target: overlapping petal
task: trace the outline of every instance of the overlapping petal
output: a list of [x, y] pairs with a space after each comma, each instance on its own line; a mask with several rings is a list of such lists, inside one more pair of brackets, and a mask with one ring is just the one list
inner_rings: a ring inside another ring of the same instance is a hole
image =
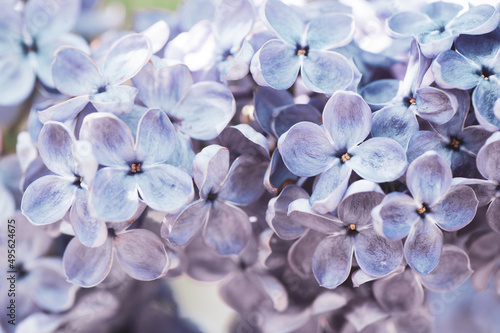
[[408, 263], [413, 269], [422, 274], [427, 275], [438, 265], [441, 255], [443, 244], [443, 234], [435, 224], [424, 219], [415, 224], [407, 238], [404, 245], [404, 251], [405, 257]]
[[[296, 79], [301, 65], [301, 59], [297, 56], [295, 47], [280, 40], [270, 40], [265, 44], [255, 56], [259, 58], [263, 78], [267, 84], [275, 89], [282, 90], [287, 89], [292, 86]], [[318, 75], [318, 68], [311, 63], [311, 75]], [[334, 84], [334, 80], [330, 79], [330, 85]], [[339, 57], [333, 56], [332, 58], [336, 60]]]
[[176, 133], [174, 127], [165, 113], [159, 109], [150, 109], [144, 114], [139, 123], [136, 143], [137, 159], [142, 162], [149, 164], [166, 162], [174, 152], [176, 140]]
[[[353, 80], [354, 76], [353, 70], [347, 58], [339, 53], [331, 51], [327, 51], [310, 49], [307, 56], [303, 58], [303, 64], [301, 68], [301, 76], [306, 86], [313, 91], [321, 93], [332, 93], [338, 90], [345, 90]], [[293, 72], [292, 68], [299, 57], [295, 56], [296, 59], [290, 59], [290, 68], [286, 70], [289, 75]], [[286, 89], [283, 84], [282, 88], [279, 88], [268, 82], [273, 88], [280, 89]], [[282, 55], [288, 58], [288, 53]], [[268, 81], [265, 73], [264, 78]], [[264, 74], [264, 65], [262, 65], [263, 71]], [[262, 51], [261, 53], [261, 62], [262, 60]], [[279, 72], [275, 74], [281, 75]], [[288, 59], [283, 60], [287, 61]]]
[[300, 16], [294, 10], [277, 0], [268, 0], [265, 5], [265, 18], [269, 24], [269, 28], [276, 36], [281, 38], [288, 43], [295, 45], [296, 43], [300, 43], [305, 27], [304, 23]]
[[449, 231], [455, 231], [461, 229], [471, 222], [476, 214], [478, 203], [476, 196], [473, 190], [466, 186], [454, 186], [434, 207], [433, 205], [432, 210], [429, 214], [429, 217], [434, 220], [436, 224], [444, 230]]
[[330, 236], [321, 241], [314, 252], [312, 260], [312, 268], [314, 275], [320, 286], [327, 288], [335, 288], [346, 280], [350, 272], [353, 254], [353, 247], [352, 240], [344, 235], [338, 236]]

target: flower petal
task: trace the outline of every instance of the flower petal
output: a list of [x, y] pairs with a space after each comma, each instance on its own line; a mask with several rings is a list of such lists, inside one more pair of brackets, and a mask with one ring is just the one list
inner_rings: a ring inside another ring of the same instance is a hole
[[191, 177], [187, 172], [180, 168], [165, 164], [159, 164], [151, 166], [144, 166], [142, 173], [136, 174], [140, 194], [145, 203], [153, 209], [168, 212], [176, 211], [193, 199], [194, 195], [193, 183]]
[[301, 77], [308, 88], [315, 92], [324, 93], [332, 93], [338, 90], [345, 90], [353, 80], [354, 76], [353, 70], [347, 58], [341, 54], [336, 52], [311, 49], [304, 58], [301, 70]]
[[74, 137], [66, 127], [60, 123], [54, 122], [47, 122], [39, 133], [38, 144], [39, 153], [47, 168], [56, 174], [71, 177], [75, 176], [76, 168], [76, 164], [73, 155], [73, 151]]
[[159, 237], [151, 231], [143, 229], [136, 229], [126, 231], [117, 235], [113, 242], [116, 252], [117, 259], [126, 273], [136, 280], [148, 281], [156, 279], [164, 275], [169, 266], [170, 262], [164, 247]]
[[147, 62], [151, 57], [152, 50], [147, 38], [141, 34], [131, 34], [121, 38], [112, 45], [105, 57], [103, 71], [108, 84], [120, 84], [135, 76]]
[[471, 89], [477, 85], [482, 79], [477, 73], [482, 69], [480, 67], [469, 60], [459, 53], [451, 50], [447, 50], [438, 55], [432, 64], [432, 72], [434, 73], [435, 79], [439, 86], [445, 88]]
[[348, 182], [352, 172], [352, 170], [348, 165], [338, 162], [335, 164], [320, 175], [315, 185], [310, 199], [313, 209], [321, 213], [325, 213], [335, 211], [338, 205], [344, 196], [347, 189]]
[[415, 95], [416, 103], [416, 107], [415, 111], [421, 118], [437, 124], [443, 124], [450, 120], [457, 111], [458, 107], [458, 102], [454, 95], [446, 93], [446, 92], [434, 87], [422, 87], [416, 91]]
[[[278, 137], [285, 133], [287, 131], [295, 124], [302, 121], [308, 121], [314, 123], [321, 124], [321, 114], [314, 106], [307, 104], [294, 104], [292, 105], [283, 107], [279, 109], [279, 112], [274, 118], [271, 124], [272, 129], [272, 133]], [[275, 113], [278, 112], [276, 109]]]
[[394, 140], [387, 138], [371, 138], [360, 145], [349, 150], [348, 153], [352, 156], [346, 162], [358, 175], [367, 180], [375, 182], [386, 182], [395, 180], [402, 176], [405, 172], [408, 164], [406, 160], [406, 155], [402, 147]]
[[128, 86], [123, 85], [121, 86], [110, 86], [106, 87], [106, 91], [99, 93], [93, 94], [89, 96], [90, 101], [97, 111], [102, 112], [106, 112], [118, 115], [129, 113], [133, 107], [135, 98], [138, 92], [136, 88]]
[[394, 192], [387, 195], [383, 200], [381, 204], [373, 209], [372, 212], [374, 228], [381, 234], [391, 240], [396, 240], [401, 239], [408, 235], [412, 226], [421, 218], [417, 213], [418, 206], [414, 200], [414, 199], [405, 194], [397, 192]]
[[386, 275], [398, 267], [401, 263], [403, 259], [403, 243], [399, 240], [389, 240], [384, 237], [379, 235], [372, 229], [367, 229], [359, 232], [355, 237], [354, 244], [354, 249], [356, 260], [361, 269], [368, 274], [374, 276], [381, 276]]
[[255, 110], [255, 116], [258, 123], [259, 123], [263, 130], [272, 135], [273, 131], [271, 128], [271, 122], [274, 116], [274, 111], [280, 107], [290, 105], [294, 105], [294, 100], [292, 96], [288, 91], [284, 90], [283, 91], [274, 89], [269, 87], [258, 87], [254, 94], [254, 99], [253, 103]]
[[438, 226], [444, 230], [449, 231], [456, 231], [464, 227], [471, 222], [475, 215], [478, 205], [478, 201], [473, 190], [467, 186], [456, 186], [451, 188], [449, 192], [434, 206], [432, 208], [430, 213], [428, 214], [429, 218], [433, 219]]
[[499, 169], [500, 161], [500, 134], [495, 133], [488, 139], [483, 147], [479, 151], [476, 159], [477, 163], [477, 167], [482, 176], [487, 179], [495, 181], [500, 183], [500, 167]]
[[139, 123], [136, 143], [137, 159], [147, 164], [160, 163], [167, 161], [173, 153], [175, 149], [177, 139], [175, 129], [167, 116], [161, 109], [150, 109], [144, 114]]
[[111, 241], [106, 241], [102, 246], [94, 248], [87, 247], [83, 245], [74, 237], [67, 246], [64, 253], [63, 262], [64, 271], [69, 281], [79, 286], [87, 288], [95, 286], [102, 282], [108, 275], [111, 269], [113, 258], [113, 247]]
[[211, 205], [212, 204], [203, 200], [197, 200], [184, 208], [170, 225], [168, 218], [164, 218], [162, 226], [162, 236], [177, 246], [183, 246], [190, 242], [193, 238], [202, 228], [208, 220]]
[[209, 215], [209, 219], [203, 231], [203, 238], [207, 246], [211, 247], [220, 255], [226, 255], [237, 254], [241, 252], [249, 240], [251, 235], [251, 226], [247, 214], [238, 207], [225, 203], [219, 201], [215, 201]]
[[406, 177], [408, 189], [417, 203], [432, 206], [440, 200], [448, 191], [451, 185], [452, 177], [452, 173], [450, 168], [444, 159], [436, 153], [431, 151], [422, 155], [413, 161], [408, 168]]
[[0, 105], [11, 106], [17, 105], [28, 98], [33, 89], [36, 80], [36, 76], [33, 70], [26, 61], [22, 61], [17, 53], [14, 53], [3, 56], [2, 54], [2, 61], [0, 61], [0, 71], [2, 74], [0, 77]]
[[170, 117], [173, 118], [174, 125], [178, 126], [180, 130], [193, 138], [201, 140], [209, 140], [214, 138], [222, 132], [234, 115], [236, 108], [235, 101], [230, 91], [225, 85], [214, 82], [200, 82], [193, 85], [184, 99], [173, 109], [169, 110], [165, 110]]
[[288, 132], [281, 136], [278, 142], [278, 147], [283, 158], [285, 165], [295, 174], [299, 176], [314, 176], [326, 170], [337, 159], [334, 155], [336, 152], [334, 147], [328, 138], [323, 128], [313, 123], [305, 122], [300, 122], [292, 127]]
[[342, 235], [337, 236], [330, 236], [321, 241], [314, 252], [312, 260], [312, 267], [313, 273], [320, 286], [331, 289], [336, 287], [343, 283], [347, 278], [351, 269], [353, 250], [353, 245], [351, 239]]
[[496, 197], [490, 204], [486, 213], [486, 220], [493, 231], [494, 231], [500, 234], [500, 219], [498, 218], [500, 213], [500, 201]]
[[424, 299], [424, 290], [415, 275], [411, 270], [405, 270], [404, 272], [386, 279], [382, 279], [378, 280], [373, 283], [373, 290], [374, 296], [377, 301], [387, 312], [392, 313], [410, 312], [415, 310], [422, 306]]
[[55, 55], [55, 59], [52, 65], [52, 75], [55, 86], [62, 93], [69, 96], [75, 96], [89, 94], [104, 84], [100, 70], [92, 59], [84, 52], [78, 49], [66, 47], [59, 50]]
[[419, 278], [425, 288], [435, 292], [448, 292], [458, 287], [468, 279], [472, 275], [472, 271], [467, 253], [463, 250], [455, 245], [448, 244], [443, 247], [441, 258], [438, 265], [430, 274], [418, 276]]
[[372, 116], [370, 108], [360, 95], [350, 92], [339, 91], [332, 95], [325, 106], [323, 113], [323, 122], [325, 129], [329, 134], [338, 150], [346, 150], [360, 143], [369, 135], [371, 127]]
[[472, 103], [474, 108], [474, 112], [479, 123], [481, 125], [487, 130], [491, 132], [496, 131], [500, 128], [500, 120], [495, 115], [495, 104], [500, 97], [500, 80], [494, 76], [490, 76], [488, 81], [482, 80], [473, 92], [472, 97]]
[[399, 37], [405, 37], [414, 36], [426, 32], [439, 29], [439, 26], [425, 14], [416, 12], [404, 11], [405, 12], [400, 12], [393, 15], [388, 19], [387, 24], [388, 27], [392, 33]]
[[448, 27], [448, 28], [456, 31], [461, 34], [474, 35], [480, 35], [488, 33], [495, 29], [498, 25], [500, 21], [500, 12], [494, 7], [487, 4], [481, 4], [476, 6], [472, 6], [465, 12], [453, 20]]
[[328, 13], [330, 14], [319, 15], [308, 22], [306, 29], [306, 42], [309, 47], [313, 49], [322, 49], [324, 50], [333, 48], [343, 46], [349, 43], [353, 36], [355, 23], [353, 18], [351, 15], [342, 13]]
[[381, 203], [385, 195], [381, 193], [373, 191], [364, 191], [351, 194], [348, 193], [338, 206], [337, 213], [339, 218], [343, 223], [345, 227], [351, 224], [355, 224], [357, 228], [367, 226], [371, 224], [372, 220], [371, 212], [374, 207]]
[[428, 15], [433, 21], [444, 26], [457, 16], [463, 9], [461, 5], [453, 3], [439, 1], [439, 2], [430, 3], [422, 7], [421, 10], [424, 14]]
[[312, 258], [315, 250], [320, 241], [325, 238], [325, 234], [309, 229], [298, 240], [293, 243], [288, 252], [288, 263], [295, 274], [304, 279], [310, 278], [312, 274]]
[[77, 21], [80, 13], [80, 3], [71, 1], [52, 4], [48, 4], [42, 0], [34, 0], [25, 6], [24, 11], [24, 16], [27, 29], [31, 35], [40, 38], [48, 38], [65, 32], [69, 32], [73, 28]]
[[251, 31], [254, 19], [254, 9], [252, 3], [248, 0], [223, 0], [217, 5], [214, 18], [215, 29], [219, 38], [219, 42], [223, 48], [231, 48], [237, 45], [240, 45], [242, 41]]
[[129, 168], [129, 163], [134, 162], [136, 158], [132, 133], [125, 123], [113, 115], [101, 113], [94, 113], [85, 117], [80, 132], [80, 139], [89, 141], [92, 145], [94, 154], [101, 165], [110, 166], [120, 166]]
[[443, 245], [443, 235], [440, 229], [433, 223], [424, 219], [415, 224], [407, 238], [404, 245], [404, 251], [405, 257], [408, 263], [413, 269], [422, 274], [427, 275], [438, 265], [440, 258]]
[[434, 131], [419, 131], [413, 134], [408, 144], [407, 155], [408, 162], [411, 163], [417, 158], [425, 153], [429, 151], [434, 151], [440, 155], [448, 164], [451, 164], [452, 158], [453, 150], [447, 147], [449, 143], [446, 138]]
[[218, 192], [224, 181], [229, 170], [229, 151], [227, 148], [217, 145], [210, 145], [197, 154], [193, 162], [193, 166], [194, 180], [197, 186], [200, 190], [200, 197], [205, 199], [210, 193], [214, 194]]
[[372, 136], [377, 137], [387, 137], [395, 140], [404, 148], [406, 148], [411, 137], [415, 133], [419, 130], [418, 122], [414, 113], [410, 111], [403, 105], [397, 105], [385, 107], [373, 114], [372, 129]]
[[48, 175], [38, 179], [29, 185], [23, 196], [21, 204], [21, 209], [24, 215], [28, 218], [30, 222], [36, 225], [43, 225], [50, 224], [62, 219], [71, 206], [75, 196], [76, 187], [68, 180], [58, 176], [52, 175]]
[[304, 226], [322, 233], [331, 234], [339, 232], [343, 230], [342, 222], [336, 217], [330, 214], [320, 214], [313, 209], [306, 198], [304, 198], [295, 200], [288, 205], [288, 217], [292, 219], [295, 222], [299, 223]]
[[67, 122], [75, 119], [82, 110], [88, 105], [89, 101], [89, 95], [84, 95], [82, 96], [78, 96], [54, 105], [46, 109], [39, 111], [38, 115], [40, 122], [45, 123], [48, 121]]
[[78, 189], [76, 192], [76, 197], [70, 212], [70, 221], [76, 236], [82, 245], [89, 247], [98, 247], [103, 245], [107, 237], [107, 231], [105, 222], [94, 218], [90, 213], [88, 207], [88, 194], [86, 190]]
[[89, 199], [89, 207], [93, 215], [103, 220], [113, 222], [119, 222], [131, 219], [137, 210], [139, 205], [139, 200], [137, 192], [137, 180], [134, 176], [128, 175], [129, 171], [110, 167], [100, 169], [97, 173]]
[[273, 39], [262, 46], [258, 53], [254, 56], [259, 57], [261, 73], [263, 78], [268, 85], [275, 89], [282, 90], [290, 88], [294, 83], [297, 77], [300, 67], [300, 58], [296, 54], [295, 47], [282, 41]]
[[305, 28], [303, 21], [296, 11], [279, 1], [275, 0], [268, 0], [265, 5], [265, 10], [264, 15], [265, 19], [270, 26], [267, 26], [274, 35], [281, 38], [288, 43], [294, 45], [301, 42], [301, 38]]

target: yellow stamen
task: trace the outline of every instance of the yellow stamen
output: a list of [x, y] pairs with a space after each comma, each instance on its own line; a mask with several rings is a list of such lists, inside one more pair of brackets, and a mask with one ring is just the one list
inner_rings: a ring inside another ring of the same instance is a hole
[[341, 158], [342, 162], [344, 163], [352, 157], [347, 153], [346, 153], [342, 155]]
[[452, 138], [450, 143], [450, 147], [451, 146], [454, 148], [458, 149], [460, 146], [460, 141], [458, 139], [454, 138]]
[[417, 208], [417, 212], [418, 214], [422, 214], [427, 211], [426, 210], [426, 209], [424, 205], [420, 208], [418, 210]]
[[480, 76], [482, 77], [482, 78], [487, 81], [489, 80], [488, 77], [487, 78], [484, 74]]
[[413, 98], [411, 99], [410, 100], [410, 104], [414, 104], [412, 105], [416, 104], [416, 100]]
[[297, 50], [296, 55], [304, 55], [306, 54], [306, 50], [302, 49], [298, 49], [300, 50]]
[[350, 230], [354, 231], [356, 228], [355, 224], [350, 224], [349, 226]]
[[141, 172], [141, 163], [132, 163], [131, 166], [131, 171], [132, 173], [136, 173]]

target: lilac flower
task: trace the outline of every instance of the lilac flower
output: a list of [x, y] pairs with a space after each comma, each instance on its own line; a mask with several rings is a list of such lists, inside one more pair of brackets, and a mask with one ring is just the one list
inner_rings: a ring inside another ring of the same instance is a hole
[[150, 230], [138, 229], [126, 230], [129, 224], [125, 223], [119, 224], [108, 224], [107, 237], [103, 245], [99, 247], [90, 248], [83, 245], [75, 238], [69, 243], [64, 253], [63, 260], [64, 270], [69, 281], [86, 288], [94, 286], [102, 282], [109, 274], [115, 257], [125, 272], [134, 279], [147, 281], [159, 278], [165, 274], [169, 267], [170, 262], [160, 238]]
[[39, 118], [43, 123], [52, 120], [64, 122], [75, 118], [89, 102], [100, 112], [110, 112], [118, 115], [131, 111], [137, 92], [136, 88], [121, 84], [137, 74], [150, 58], [152, 50], [148, 38], [140, 34], [131, 34], [120, 39], [109, 49], [104, 61], [103, 67], [99, 68], [93, 60], [85, 53], [75, 48], [63, 48], [58, 51], [52, 67], [52, 74], [56, 88], [64, 94], [73, 98], [39, 112]]
[[476, 35], [481, 35], [489, 32], [495, 29], [498, 25], [500, 21], [500, 14], [496, 8], [490, 5], [485, 4], [476, 6], [472, 6], [466, 11], [462, 13], [463, 9], [461, 5], [439, 1], [424, 6], [421, 13], [407, 11], [398, 13], [390, 17], [387, 23], [388, 27], [393, 34], [398, 37], [407, 37], [414, 36], [426, 57], [434, 58], [441, 52], [450, 49], [455, 39], [459, 34]]
[[[84, 142], [77, 142], [72, 134], [65, 126], [60, 123], [50, 121], [45, 124], [40, 133], [38, 142], [39, 146], [39, 153], [44, 163], [53, 174], [43, 176], [37, 179], [26, 188], [21, 204], [21, 210], [31, 223], [38, 225], [46, 225], [59, 221], [69, 212], [69, 219], [76, 235], [86, 246], [99, 246], [104, 240], [103, 232], [105, 228], [104, 223], [93, 218], [88, 212], [88, 190], [97, 169], [97, 163], [93, 162], [89, 147]], [[88, 153], [82, 161], [77, 160], [83, 151]]]
[[487, 130], [492, 131], [496, 131], [500, 126], [498, 107], [495, 107], [495, 103], [500, 97], [500, 82], [498, 76], [498, 67], [500, 63], [498, 52], [500, 48], [500, 28], [497, 29], [488, 34], [479, 36], [460, 36], [456, 41], [456, 51], [449, 50], [439, 55], [434, 61], [432, 65], [432, 69], [437, 84], [444, 88], [456, 88], [465, 90], [475, 88], [472, 94], [472, 101], [476, 118], [479, 123]]
[[193, 79], [189, 70], [185, 65], [168, 66], [160, 58], [153, 57], [151, 61], [145, 65], [143, 69], [133, 80], [134, 84], [138, 87], [141, 100], [146, 106], [151, 108], [156, 107], [160, 108], [168, 115], [175, 126], [182, 132], [195, 139], [206, 140], [215, 138], [226, 126], [234, 115], [236, 108], [234, 99], [228, 88], [221, 84], [213, 82], [202, 82], [193, 84]]
[[94, 153], [98, 161], [103, 167], [97, 172], [91, 192], [89, 201], [91, 210], [100, 218], [106, 221], [122, 221], [130, 219], [137, 210], [139, 203], [139, 195], [144, 202], [153, 209], [164, 211], [175, 211], [192, 200], [194, 194], [191, 177], [184, 170], [165, 163], [175, 150], [176, 140], [175, 130], [166, 115], [160, 109], [150, 109], [144, 114], [139, 123], [135, 143], [131, 132], [125, 123], [112, 114], [96, 113], [87, 116], [84, 120], [80, 134], [81, 139], [87, 140], [92, 144]]
[[347, 59], [340, 54], [329, 50], [335, 47], [346, 45], [352, 38], [354, 30], [352, 16], [344, 13], [333, 13], [321, 15], [312, 19], [306, 24], [296, 11], [277, 0], [269, 0], [265, 3], [264, 10], [265, 22], [270, 30], [278, 39], [273, 39], [267, 42], [254, 56], [251, 70], [256, 81], [280, 90], [287, 89], [293, 85], [300, 69], [302, 79], [307, 87], [315, 92], [332, 93], [338, 90], [347, 88], [353, 79], [353, 71]]
[[443, 235], [440, 228], [446, 231], [455, 231], [461, 229], [471, 222], [475, 215], [478, 202], [473, 190], [466, 186], [452, 186], [452, 176], [450, 168], [444, 159], [435, 152], [427, 152], [413, 161], [409, 166], [406, 177], [406, 182], [409, 190], [413, 197], [397, 192], [391, 193], [385, 197], [381, 204], [373, 210], [374, 225], [379, 233], [392, 240], [401, 239], [407, 236], [404, 248], [405, 257], [409, 265], [419, 273], [426, 275], [432, 272], [438, 264], [440, 259], [443, 245]]
[[409, 164], [416, 158], [426, 152], [432, 150], [436, 152], [447, 161], [451, 168], [455, 177], [479, 177], [480, 175], [476, 166], [476, 156], [479, 150], [491, 133], [485, 130], [482, 126], [476, 125], [465, 127], [466, 118], [470, 105], [470, 98], [467, 92], [459, 90], [453, 90], [448, 92], [456, 96], [458, 103], [458, 108], [457, 112], [450, 121], [442, 125], [432, 124], [432, 130], [428, 131], [419, 131], [412, 135], [408, 145], [407, 156]]
[[262, 181], [265, 168], [260, 168], [254, 164], [259, 162], [254, 155], [243, 155], [237, 158], [230, 167], [228, 149], [217, 145], [210, 145], [202, 150], [195, 158], [193, 165], [194, 176], [195, 182], [200, 190], [200, 199], [185, 207], [171, 224], [165, 223], [162, 227], [162, 233], [169, 241], [178, 246], [186, 245], [193, 237], [201, 231], [205, 243], [220, 255], [238, 254], [245, 246], [251, 234], [251, 228], [248, 215], [235, 205], [247, 205], [258, 199], [263, 191]]
[[376, 182], [385, 182], [392, 181], [403, 175], [407, 166], [406, 157], [402, 148], [396, 141], [388, 138], [373, 138], [361, 143], [368, 135], [370, 131], [372, 120], [370, 108], [359, 95], [349, 92], [337, 92], [330, 98], [323, 112], [323, 127], [309, 122], [301, 122], [291, 127], [289, 131], [283, 134], [279, 139], [278, 146], [286, 166], [296, 175], [304, 177], [320, 175], [310, 199], [313, 208], [320, 213], [324, 213], [335, 210], [347, 187], [347, 183], [353, 170], [360, 176], [368, 180]]
[[317, 246], [312, 257], [312, 270], [315, 277], [321, 286], [328, 288], [335, 288], [346, 280], [350, 272], [354, 252], [358, 264], [362, 270], [371, 275], [380, 276], [388, 274], [400, 264], [403, 257], [403, 247], [400, 241], [388, 240], [375, 232], [372, 223], [371, 210], [381, 202], [384, 196], [378, 185], [364, 181], [352, 184], [346, 196], [340, 203], [337, 211], [338, 217], [329, 214], [325, 215], [315, 212], [306, 199], [298, 199], [290, 204], [288, 215], [297, 222], [311, 229], [327, 235]]
[[45, 86], [51, 88], [55, 87], [50, 69], [53, 58], [53, 54], [59, 47], [67, 45], [89, 52], [88, 45], [82, 37], [69, 33], [78, 18], [80, 7], [80, 1], [69, 1], [53, 6], [42, 0], [31, 0], [24, 5], [23, 10], [14, 9], [14, 4], [3, 4], [0, 16], [0, 69], [3, 74], [0, 79], [0, 105], [16, 105], [26, 99], [32, 92], [37, 76]]

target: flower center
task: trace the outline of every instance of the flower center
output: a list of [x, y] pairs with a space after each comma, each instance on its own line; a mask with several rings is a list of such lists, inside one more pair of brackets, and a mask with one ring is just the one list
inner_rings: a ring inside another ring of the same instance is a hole
[[455, 151], [459, 151], [460, 149], [461, 144], [462, 146], [462, 141], [459, 139], [455, 137], [451, 137], [450, 140], [450, 142], [448, 146], [451, 149]]
[[133, 174], [141, 173], [142, 172], [141, 167], [141, 162], [133, 162], [132, 164], [131, 162], [130, 169], [131, 167], [130, 173]]
[[351, 157], [348, 153], [344, 153], [341, 157], [342, 163], [345, 163], [348, 159], [349, 161]]
[[297, 44], [296, 49], [296, 55], [298, 56], [302, 55], [306, 56], [308, 55], [309, 47], [310, 46], [302, 46]]
[[349, 227], [349, 229], [353, 231], [356, 230], [356, 225], [354, 224], [350, 224]]
[[426, 213], [426, 209], [425, 206], [420, 207], [422, 208], [417, 209], [417, 213], [420, 215], [422, 215], [425, 211]]
[[417, 214], [418, 214], [423, 218], [425, 215], [426, 214], [430, 212], [430, 208], [424, 203], [421, 208], [419, 208], [416, 210]]
[[81, 187], [81, 183], [83, 182], [83, 177], [76, 175], [75, 174], [75, 179], [73, 183], [73, 185], [78, 186], [76, 187]]

